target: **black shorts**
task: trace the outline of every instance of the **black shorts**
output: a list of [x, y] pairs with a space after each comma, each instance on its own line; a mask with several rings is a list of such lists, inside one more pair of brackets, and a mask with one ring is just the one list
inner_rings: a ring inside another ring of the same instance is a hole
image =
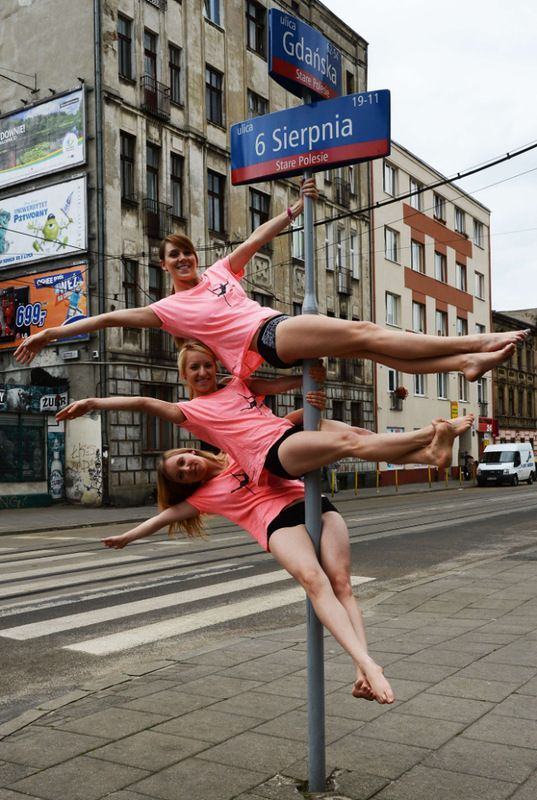
[[[281, 528], [293, 527], [298, 525], [305, 524], [305, 502], [301, 501], [285, 508], [275, 517], [269, 525], [267, 531], [267, 541], [273, 532]], [[321, 513], [325, 513], [329, 511], [338, 511], [326, 496], [321, 496]]]
[[282, 361], [277, 354], [276, 347], [276, 327], [290, 316], [281, 314], [270, 318], [264, 322], [259, 331], [257, 343], [257, 348], [258, 352], [268, 364], [274, 367], [282, 369], [288, 369], [302, 364], [302, 359], [289, 364]]
[[264, 465], [264, 468], [272, 474], [280, 478], [292, 480], [296, 479], [298, 476], [292, 476], [285, 470], [280, 461], [278, 453], [279, 448], [282, 442], [292, 435], [303, 430], [303, 427], [299, 425], [295, 425], [284, 432], [280, 438], [272, 445], [267, 453]]

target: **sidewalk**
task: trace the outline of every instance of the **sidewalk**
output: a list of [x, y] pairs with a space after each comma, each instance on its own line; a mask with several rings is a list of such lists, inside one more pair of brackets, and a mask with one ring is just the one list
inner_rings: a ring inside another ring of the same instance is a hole
[[[333, 798], [392, 800], [534, 800], [537, 793], [537, 547], [514, 555], [491, 558], [464, 569], [406, 584], [399, 580], [365, 607], [372, 654], [385, 666], [399, 701], [392, 707], [351, 698], [352, 668], [348, 658], [330, 638], [326, 639], [326, 715], [327, 767]], [[117, 674], [34, 710], [0, 728], [0, 800], [100, 800], [232, 800], [300, 800], [307, 776], [305, 629], [303, 625], [250, 638], [244, 637], [210, 651], [182, 654], [177, 643], [177, 659], [158, 663], [140, 662], [134, 650], [130, 674]]]
[[[0, 536], [7, 534], [56, 530], [60, 531], [80, 527], [91, 527], [109, 524], [137, 522], [146, 519], [158, 512], [156, 505], [125, 507], [102, 507], [94, 508], [62, 503], [42, 508], [2, 508], [0, 512]], [[442, 481], [432, 484], [431, 488], [425, 483], [408, 484], [399, 487], [398, 495], [414, 494], [434, 491], [457, 490], [461, 488], [458, 480], [449, 482], [448, 486]], [[375, 488], [359, 488], [356, 498], [363, 499], [397, 495], [394, 486], [381, 487], [378, 495]], [[356, 497], [353, 490], [341, 490], [335, 496], [335, 502]], [[462, 483], [462, 489], [473, 489], [473, 482]]]

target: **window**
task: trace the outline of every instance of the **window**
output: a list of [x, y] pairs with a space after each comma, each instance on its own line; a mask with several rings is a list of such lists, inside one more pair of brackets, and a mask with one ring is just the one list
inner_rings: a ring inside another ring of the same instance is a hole
[[434, 255], [435, 273], [435, 278], [439, 281], [443, 282], [447, 282], [447, 263], [446, 256], [436, 251], [435, 251]]
[[398, 261], [398, 254], [399, 249], [398, 244], [398, 239], [399, 235], [398, 232], [385, 226], [385, 257], [389, 260], [396, 262]]
[[524, 417], [524, 404], [523, 400], [524, 398], [524, 394], [523, 390], [519, 390], [518, 393], [518, 416], [520, 417]]
[[390, 393], [394, 392], [396, 388], [400, 385], [400, 375], [398, 371], [392, 368], [388, 368], [388, 390]]
[[[142, 415], [142, 447], [144, 451], [161, 451], [170, 449], [173, 445], [173, 424], [157, 417], [152, 417], [148, 415]], [[142, 396], [155, 398], [167, 402], [173, 402], [172, 390], [171, 386], [155, 384], [141, 384], [140, 388]]]
[[446, 203], [445, 198], [435, 192], [433, 195], [433, 214], [435, 218], [441, 221], [445, 222], [445, 209]]
[[475, 296], [480, 299], [485, 299], [485, 280], [484, 275], [478, 272], [475, 272]]
[[468, 402], [468, 383], [466, 379], [462, 373], [458, 373], [458, 400], [461, 402]]
[[303, 212], [300, 215], [296, 217], [292, 225], [292, 255], [294, 259], [304, 261], [304, 230], [303, 226], [304, 222], [303, 217]]
[[268, 100], [256, 93], [250, 90], [247, 91], [248, 113], [248, 118], [251, 118], [264, 115], [268, 113]]
[[425, 305], [417, 302], [412, 302], [412, 311], [413, 331], [417, 333], [425, 333]]
[[170, 153], [170, 172], [171, 194], [171, 212], [174, 217], [180, 218], [184, 218], [183, 203], [183, 158], [175, 153]]
[[437, 376], [437, 397], [440, 399], [448, 399], [448, 373], [438, 373]]
[[204, 0], [204, 9], [205, 17], [212, 22], [220, 26], [220, 0]]
[[138, 281], [138, 262], [128, 259], [123, 259], [123, 284], [124, 306], [126, 308], [136, 308], [138, 305], [137, 289]]
[[17, 483], [45, 481], [47, 465], [46, 458], [46, 417], [42, 415], [27, 416], [20, 414], [8, 414], [2, 413], [0, 417], [0, 440], [2, 447], [2, 457], [0, 461], [0, 481]]
[[477, 247], [483, 248], [484, 244], [484, 227], [482, 223], [474, 218], [473, 228], [474, 228], [473, 238], [473, 242]]
[[325, 238], [324, 242], [325, 260], [325, 265], [327, 270], [333, 270], [334, 268], [333, 240], [334, 234], [334, 228], [333, 223], [327, 222], [325, 225]]
[[272, 302], [272, 298], [268, 295], [257, 291], [252, 291], [252, 299], [256, 302], [263, 307], [270, 307]]
[[358, 237], [357, 232], [351, 231], [349, 242], [349, 258], [352, 277], [357, 280], [360, 279], [360, 265], [358, 249]]
[[129, 19], [118, 14], [117, 34], [118, 38], [118, 71], [120, 76], [127, 79], [132, 80], [134, 76], [133, 74], [132, 51], [132, 21]]
[[346, 87], [346, 93], [347, 95], [355, 93], [355, 85], [354, 76], [352, 72], [346, 70], [346, 79], [345, 83]]
[[159, 177], [160, 155], [160, 148], [147, 142], [146, 149], [146, 194], [147, 198], [157, 203], [159, 199]]
[[144, 74], [152, 79], [156, 82], [157, 76], [157, 43], [158, 39], [157, 35], [146, 29], [144, 31]]
[[337, 227], [336, 253], [336, 265], [339, 270], [343, 267], [343, 247], [344, 229]]
[[266, 8], [253, 0], [247, 0], [246, 5], [247, 46], [264, 58], [266, 53]]
[[389, 164], [388, 162], [384, 161], [383, 184], [384, 192], [394, 197], [396, 193], [396, 168]]
[[531, 418], [532, 418], [534, 414], [533, 409], [533, 394], [531, 389], [528, 389], [527, 398], [527, 416]]
[[409, 199], [409, 203], [413, 209], [422, 211], [423, 195], [420, 190], [423, 190], [423, 184], [412, 178], [410, 178], [410, 192], [421, 192], [417, 194], [413, 194]]
[[344, 402], [340, 400], [332, 399], [332, 416], [331, 418], [335, 420], [344, 421]]
[[270, 200], [270, 195], [258, 191], [250, 188], [250, 221], [251, 231], [253, 231], [269, 219]]
[[467, 319], [457, 316], [456, 323], [456, 332], [457, 336], [464, 336], [468, 335], [468, 324]]
[[465, 212], [461, 209], [459, 207], [455, 207], [455, 231], [462, 234], [465, 234]]
[[456, 285], [459, 290], [466, 292], [467, 290], [467, 270], [466, 265], [456, 262]]
[[400, 313], [400, 297], [387, 291], [386, 294], [385, 300], [386, 306], [386, 324], [397, 326], [399, 325]]
[[158, 301], [164, 296], [163, 277], [164, 273], [160, 266], [150, 264], [148, 268], [148, 295], [151, 303]]
[[169, 71], [170, 99], [171, 103], [178, 105], [182, 105], [181, 76], [181, 49], [173, 45], [169, 45]]
[[121, 200], [135, 201], [135, 177], [134, 173], [135, 155], [135, 145], [136, 141], [135, 137], [120, 130], [120, 170], [121, 192]]
[[423, 374], [417, 374], [413, 376], [414, 382], [414, 395], [419, 396], [425, 396], [426, 390], [426, 376]]
[[487, 381], [485, 378], [481, 378], [476, 381], [477, 387], [477, 397], [478, 403], [483, 404], [487, 402]]
[[352, 164], [348, 166], [348, 179], [350, 190], [351, 195], [356, 195], [357, 191], [356, 185], [357, 183], [357, 177], [359, 174], [357, 167], [357, 165], [352, 165]]
[[411, 266], [412, 270], [422, 273], [425, 273], [424, 246], [420, 243], [416, 241], [412, 240], [411, 243]]
[[475, 326], [475, 330], [477, 334], [484, 334], [486, 331], [486, 327], [484, 324], [476, 323]]
[[448, 316], [446, 311], [436, 310], [435, 317], [436, 335], [443, 336], [448, 336]]
[[302, 303], [297, 302], [293, 302], [293, 316], [297, 316], [302, 314]]
[[225, 231], [224, 198], [225, 184], [225, 176], [209, 170], [208, 173], [208, 226], [211, 231], [222, 233]]
[[206, 66], [206, 112], [207, 120], [215, 124], [222, 126], [224, 125], [223, 102], [223, 74], [211, 67]]

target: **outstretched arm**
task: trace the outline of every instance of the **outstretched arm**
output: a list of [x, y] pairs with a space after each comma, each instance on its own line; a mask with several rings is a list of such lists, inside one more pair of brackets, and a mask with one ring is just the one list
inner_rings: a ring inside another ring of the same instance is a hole
[[162, 528], [175, 522], [179, 522], [194, 517], [200, 512], [185, 501], [181, 503], [168, 508], [132, 529], [120, 535], [101, 539], [104, 545], [110, 548], [117, 549], [121, 549], [133, 541], [149, 536], [158, 531]]
[[[229, 259], [232, 272], [236, 274], [242, 270], [250, 259], [261, 247], [269, 242], [289, 225], [291, 221], [286, 211], [281, 214], [269, 220], [258, 228], [240, 245], [230, 254]], [[300, 198], [290, 207], [293, 219], [297, 217], [302, 212], [304, 205], [303, 194], [316, 199], [319, 195], [316, 187], [314, 178], [310, 178], [302, 185]]]
[[117, 310], [79, 320], [70, 324], [42, 330], [24, 339], [15, 350], [14, 359], [20, 363], [29, 364], [44, 346], [56, 340], [94, 331], [109, 327], [158, 328], [162, 325], [161, 321], [150, 307], [150, 305], [142, 308]]
[[114, 396], [103, 398], [87, 398], [72, 402], [57, 413], [56, 417], [57, 421], [76, 418], [95, 410], [119, 410], [136, 411], [159, 417], [178, 425], [185, 421], [185, 416], [176, 404], [149, 397], [136, 397]]

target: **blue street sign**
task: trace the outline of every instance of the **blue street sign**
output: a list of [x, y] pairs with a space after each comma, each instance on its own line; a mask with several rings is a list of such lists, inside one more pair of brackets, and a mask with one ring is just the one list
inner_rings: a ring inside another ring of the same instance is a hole
[[320, 171], [387, 155], [390, 151], [390, 93], [387, 89], [348, 95], [343, 97], [296, 107], [247, 120], [231, 126], [231, 169], [232, 183], [236, 185], [300, 174], [305, 170]]
[[338, 98], [341, 94], [342, 75], [340, 51], [316, 29], [285, 12], [272, 8], [269, 12], [269, 75], [287, 90], [299, 97], [303, 97], [305, 89], [321, 99]]

